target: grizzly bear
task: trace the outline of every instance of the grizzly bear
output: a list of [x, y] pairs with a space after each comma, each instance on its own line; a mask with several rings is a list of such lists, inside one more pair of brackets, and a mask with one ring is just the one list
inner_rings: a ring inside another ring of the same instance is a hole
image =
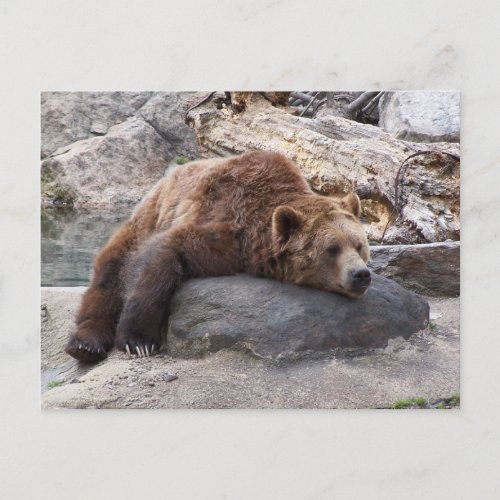
[[76, 319], [77, 330], [70, 337], [65, 351], [82, 362], [96, 362], [105, 358], [108, 351], [115, 345], [122, 350], [142, 357], [157, 353], [161, 345], [161, 325], [168, 317], [170, 300], [178, 285], [190, 278], [245, 273], [318, 288], [355, 298], [361, 296], [370, 285], [371, 277], [366, 264], [369, 257], [368, 241], [360, 223], [360, 201], [356, 194], [349, 194], [340, 200], [313, 194], [295, 163], [279, 153], [251, 152], [235, 157], [195, 161], [178, 167], [157, 183], [136, 208], [131, 217], [96, 257], [91, 283], [83, 297]]

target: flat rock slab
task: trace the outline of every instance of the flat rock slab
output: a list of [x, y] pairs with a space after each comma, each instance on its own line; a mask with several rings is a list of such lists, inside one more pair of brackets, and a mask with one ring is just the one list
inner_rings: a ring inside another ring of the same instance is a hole
[[294, 357], [303, 353], [322, 352], [337, 348], [379, 348], [387, 346], [389, 339], [400, 337], [407, 339], [414, 333], [426, 327], [429, 319], [429, 306], [426, 300], [412, 292], [406, 290], [392, 280], [374, 274], [372, 285], [363, 297], [354, 299], [306, 287], [301, 287], [243, 275], [192, 280], [183, 285], [173, 298], [167, 337], [167, 347], [170, 354], [180, 356], [198, 355], [227, 348], [249, 351], [259, 357], [268, 358]]
[[377, 273], [394, 280], [405, 287], [426, 295], [439, 296], [460, 296], [460, 241], [447, 242], [415, 245], [396, 245], [374, 246], [370, 247], [370, 258], [369, 267]]

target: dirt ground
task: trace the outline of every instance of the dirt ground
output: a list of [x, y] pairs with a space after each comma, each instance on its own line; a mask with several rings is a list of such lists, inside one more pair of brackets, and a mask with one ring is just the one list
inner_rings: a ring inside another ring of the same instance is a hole
[[429, 327], [413, 335], [408, 342], [399, 337], [384, 349], [356, 351], [341, 351], [307, 356], [298, 360], [272, 360], [257, 358], [242, 352], [222, 351], [199, 358], [184, 359], [171, 357], [166, 351], [149, 358], [128, 358], [126, 354], [115, 351], [104, 361], [93, 367], [82, 366], [63, 352], [64, 347], [83, 288], [43, 288], [42, 292], [41, 383], [43, 408], [315, 408], [446, 408], [459, 406], [459, 298], [428, 298], [431, 308], [431, 321]]

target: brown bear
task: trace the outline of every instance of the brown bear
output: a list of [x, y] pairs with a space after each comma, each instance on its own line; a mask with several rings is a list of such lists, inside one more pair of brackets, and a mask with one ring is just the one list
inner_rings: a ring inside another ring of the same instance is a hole
[[245, 273], [318, 288], [352, 297], [360, 297], [370, 285], [371, 277], [366, 264], [369, 257], [368, 242], [359, 220], [360, 210], [359, 198], [353, 193], [337, 200], [313, 193], [296, 165], [282, 154], [268, 152], [251, 152], [236, 157], [195, 161], [177, 168], [157, 183], [136, 208], [131, 217], [96, 257], [91, 284], [83, 297], [76, 319], [77, 328], [70, 338], [65, 351], [82, 362], [98, 362], [115, 345], [122, 350], [142, 356], [148, 356], [158, 351], [161, 344], [161, 326], [169, 314], [169, 302], [177, 287], [188, 278]]

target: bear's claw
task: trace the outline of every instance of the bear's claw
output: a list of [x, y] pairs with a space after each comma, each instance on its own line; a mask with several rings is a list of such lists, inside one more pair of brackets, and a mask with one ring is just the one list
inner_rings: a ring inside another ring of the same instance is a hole
[[136, 354], [139, 357], [149, 357], [155, 354], [155, 344], [151, 344], [137, 345], [131, 348], [129, 344], [125, 344], [124, 349], [127, 354], [129, 358]]

